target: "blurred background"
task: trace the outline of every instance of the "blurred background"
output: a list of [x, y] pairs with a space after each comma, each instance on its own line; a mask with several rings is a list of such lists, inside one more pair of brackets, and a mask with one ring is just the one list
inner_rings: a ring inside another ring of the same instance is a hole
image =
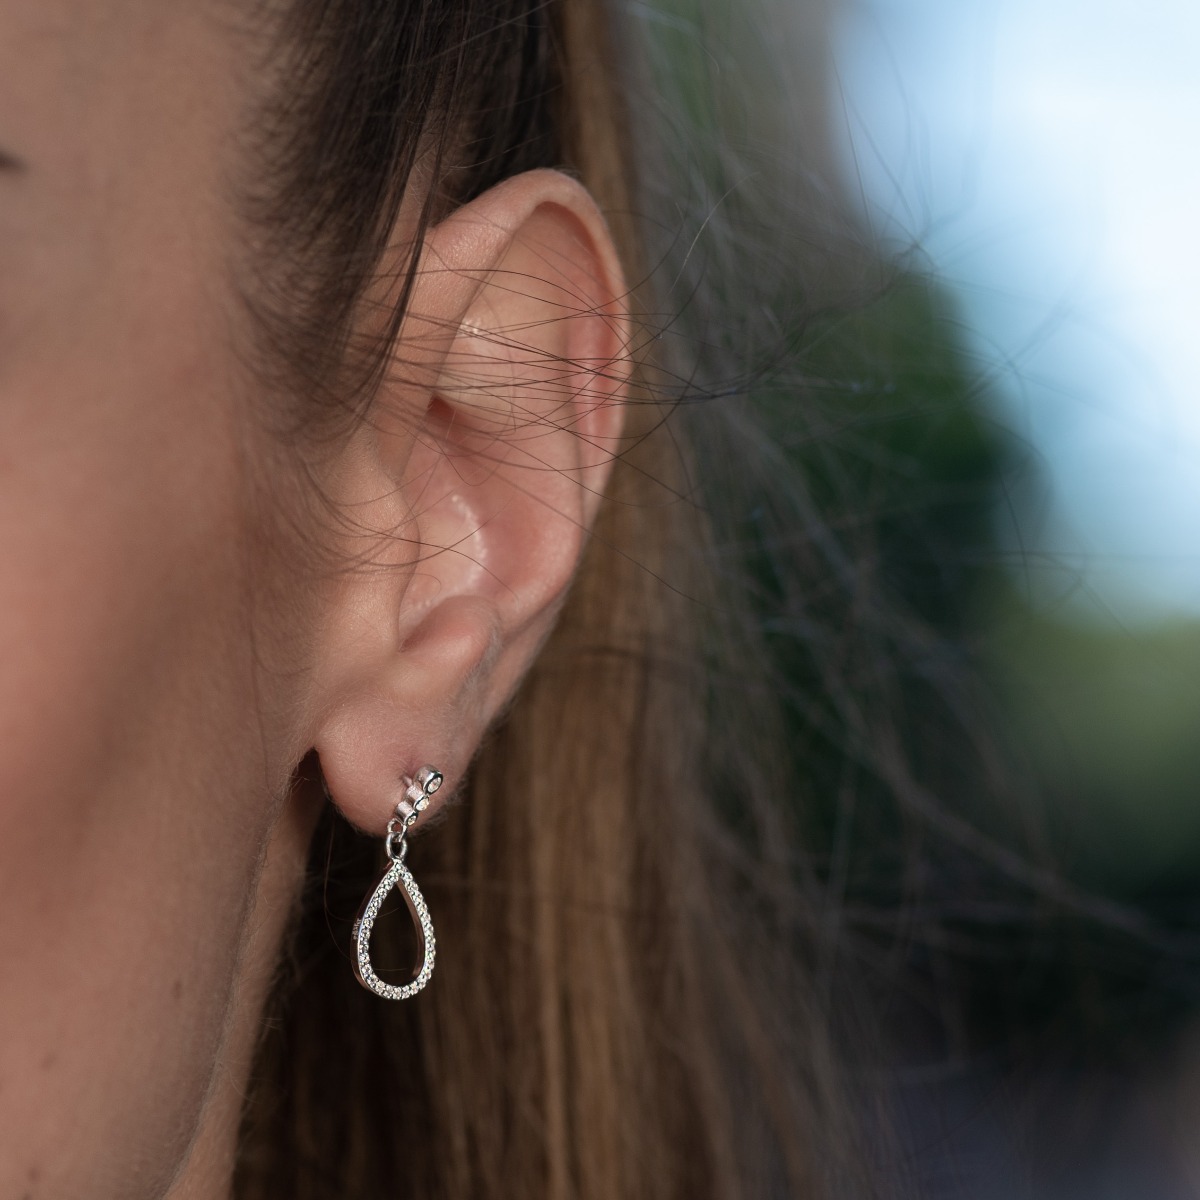
[[[927, 812], [859, 786], [853, 818], [837, 788], [816, 789], [813, 841], [826, 885], [838, 887], [847, 944], [854, 926], [891, 966], [876, 971], [894, 1059], [886, 1107], [919, 1195], [1001, 1200], [1167, 1200], [1200, 1196], [1200, 235], [1200, 4], [1189, 0], [775, 0], [746, 5], [663, 0], [634, 7], [652, 33], [654, 69], [670, 91], [667, 120], [720, 129], [730, 158], [676, 163], [678, 185], [701, 196], [704, 222], [759, 223], [795, 276], [778, 273], [756, 311], [803, 364], [810, 404], [797, 418], [794, 383], [764, 370], [752, 398], [816, 495], [825, 522], [871, 550], [879, 592], [950, 647], [924, 658], [905, 641], [895, 673], [908, 753], [937, 801]], [[935, 679], [947, 656], [959, 659], [982, 685], [961, 727]], [[704, 268], [733, 277], [753, 270], [741, 246], [726, 265], [715, 250]], [[796, 737], [812, 767], [811, 712], [796, 710]]]
[[918, 1171], [938, 1195], [1159, 1198], [1200, 1195], [1200, 1043], [1195, 1026], [1198, 976], [1192, 935], [1200, 915], [1200, 295], [1200, 5], [1180, 0], [852, 0], [831, 12], [830, 118], [841, 181], [878, 243], [920, 268], [936, 290], [963, 365], [962, 399], [1000, 452], [988, 460], [998, 472], [990, 528], [997, 571], [973, 598], [968, 620], [1012, 738], [1032, 768], [1054, 867], [1093, 904], [1057, 914], [1059, 936], [1033, 940], [1062, 963], [1033, 970], [1018, 946], [993, 980], [984, 968], [972, 991], [1008, 996], [1010, 1029], [990, 1014], [1001, 1063], [975, 1067], [917, 1094], [910, 1118]]

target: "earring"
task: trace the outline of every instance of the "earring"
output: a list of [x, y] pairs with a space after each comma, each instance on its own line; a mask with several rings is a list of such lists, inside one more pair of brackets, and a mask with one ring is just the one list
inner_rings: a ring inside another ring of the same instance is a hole
[[[412, 997], [428, 983], [434, 966], [435, 942], [433, 927], [425, 902], [405, 862], [408, 846], [406, 835], [420, 813], [426, 809], [432, 796], [444, 782], [442, 774], [430, 766], [424, 766], [412, 777], [403, 777], [404, 791], [387, 826], [385, 848], [390, 864], [374, 889], [363, 902], [352, 930], [354, 973], [360, 984], [382, 998], [396, 1000]], [[384, 900], [394, 886], [402, 893], [417, 933], [417, 963], [409, 981], [397, 986], [386, 983], [378, 977], [370, 962], [370, 939], [374, 924]]]

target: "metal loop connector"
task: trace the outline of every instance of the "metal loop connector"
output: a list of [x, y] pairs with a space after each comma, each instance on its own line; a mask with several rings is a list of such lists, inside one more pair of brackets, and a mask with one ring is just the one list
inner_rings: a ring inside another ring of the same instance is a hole
[[408, 846], [406, 835], [407, 830], [403, 827], [397, 829], [393, 827], [395, 819], [389, 822], [385, 840], [385, 848], [388, 858], [395, 863], [402, 863], [406, 857]]

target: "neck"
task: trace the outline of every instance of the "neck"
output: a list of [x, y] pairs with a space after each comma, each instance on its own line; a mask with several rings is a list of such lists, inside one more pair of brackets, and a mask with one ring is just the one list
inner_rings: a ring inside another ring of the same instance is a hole
[[230, 1200], [242, 1109], [262, 1026], [262, 1015], [274, 981], [282, 942], [302, 884], [310, 839], [322, 803], [294, 793], [288, 800], [270, 838], [248, 920], [247, 934], [221, 1050], [214, 1066], [212, 1084], [187, 1158], [164, 1200]]

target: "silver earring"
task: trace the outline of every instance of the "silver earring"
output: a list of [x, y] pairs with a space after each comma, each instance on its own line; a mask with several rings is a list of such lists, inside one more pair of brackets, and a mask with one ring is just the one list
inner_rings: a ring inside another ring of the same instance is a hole
[[[444, 782], [442, 774], [430, 766], [424, 766], [412, 777], [403, 777], [404, 792], [387, 827], [385, 847], [390, 863], [374, 889], [365, 897], [352, 931], [354, 973], [361, 985], [382, 998], [396, 1000], [412, 997], [425, 986], [432, 973], [435, 957], [435, 938], [431, 920], [424, 900], [405, 862], [408, 846], [406, 835], [420, 813], [426, 809], [432, 796]], [[394, 886], [401, 892], [417, 932], [417, 960], [411, 980], [401, 985], [390, 985], [379, 978], [370, 961], [370, 937], [382, 904]]]

